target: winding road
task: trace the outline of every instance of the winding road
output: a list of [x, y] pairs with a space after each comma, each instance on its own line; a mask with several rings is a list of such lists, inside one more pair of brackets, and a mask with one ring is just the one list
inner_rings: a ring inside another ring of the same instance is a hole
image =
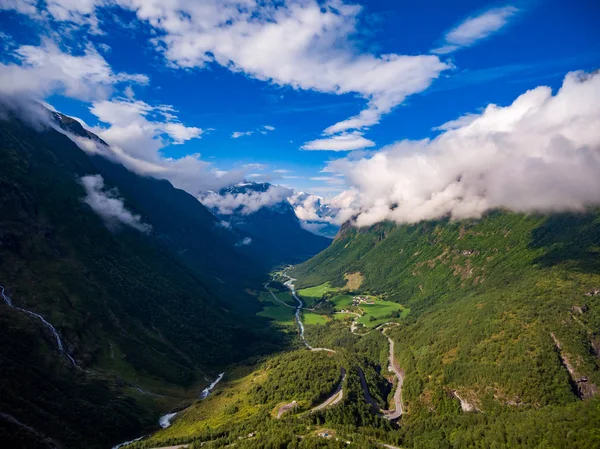
[[[320, 404], [312, 408], [308, 413], [313, 413], [338, 403], [343, 399], [343, 384], [345, 380], [346, 376], [346, 371], [343, 367], [340, 369], [341, 373], [341, 378], [337, 386], [335, 391], [324, 401]], [[282, 415], [296, 407], [298, 404], [296, 400], [284, 405], [278, 409], [277, 419], [280, 419]]]
[[399, 419], [404, 412], [402, 402], [402, 389], [404, 378], [403, 370], [397, 365], [394, 354], [394, 343], [392, 339], [385, 334], [385, 328], [382, 332], [388, 340], [390, 348], [389, 353], [389, 370], [393, 372], [397, 378], [397, 383], [394, 395], [394, 400], [395, 410], [382, 410], [379, 406], [373, 399], [371, 395], [363, 372], [359, 366], [358, 370], [360, 379], [366, 401], [371, 405], [375, 413], [381, 413], [386, 419], [393, 420]]
[[341, 368], [341, 375], [342, 373], [341, 379], [334, 393], [327, 399], [322, 403], [315, 407], [310, 410], [310, 414], [315, 412], [323, 409], [327, 407], [332, 406], [340, 402], [343, 398], [343, 384], [346, 377], [346, 372], [345, 368]]
[[387, 338], [390, 346], [389, 355], [389, 369], [394, 372], [397, 378], [397, 384], [394, 396], [395, 410], [391, 411], [382, 411], [385, 417], [390, 420], [398, 419], [403, 414], [402, 395], [402, 388], [404, 380], [404, 374], [401, 368], [397, 364], [394, 354], [394, 341], [390, 337], [385, 334], [385, 328], [382, 332]]

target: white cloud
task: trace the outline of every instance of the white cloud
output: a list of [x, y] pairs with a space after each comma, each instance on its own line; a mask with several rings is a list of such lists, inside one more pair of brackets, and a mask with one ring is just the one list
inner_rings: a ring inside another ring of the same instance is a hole
[[577, 72], [567, 75], [560, 90], [554, 95], [549, 87], [539, 87], [523, 94], [507, 107], [490, 105], [476, 117], [471, 117], [460, 126], [446, 126], [447, 130], [433, 140], [403, 141], [361, 159], [341, 159], [330, 163], [326, 170], [332, 173], [342, 173], [350, 187], [339, 199], [340, 219], [356, 218], [357, 226], [370, 225], [383, 220], [411, 223], [446, 216], [456, 218], [479, 217], [488, 210], [503, 209], [520, 212], [579, 211], [586, 207], [600, 204], [600, 126], [600, 74], [588, 75]]
[[252, 239], [249, 237], [245, 237], [245, 238], [240, 241], [241, 242], [236, 243], [235, 247], [236, 246], [246, 246], [251, 244], [252, 243]]
[[368, 101], [367, 108], [359, 114], [329, 127], [326, 134], [336, 134], [377, 124], [382, 116], [404, 101], [407, 96], [425, 90], [441, 72], [451, 67], [432, 54], [422, 55], [376, 54], [365, 52], [355, 42], [360, 6], [337, 0], [286, 0], [282, 1], [224, 0], [185, 1], [181, 0], [85, 0], [75, 6], [71, 0], [51, 0], [46, 12], [56, 19], [91, 25], [97, 18], [97, 8], [117, 5], [135, 12], [139, 20], [146, 22], [157, 32], [151, 43], [163, 54], [170, 65], [186, 69], [205, 67], [210, 64], [218, 64], [234, 72], [242, 72], [251, 77], [277, 85], [334, 94], [356, 93]]
[[219, 214], [228, 215], [235, 213], [240, 213], [243, 215], [248, 215], [253, 213], [264, 207], [272, 206], [286, 200], [293, 194], [293, 190], [282, 186], [270, 185], [268, 189], [264, 192], [249, 190], [243, 193], [238, 193], [234, 194], [229, 192], [222, 194], [213, 191], [205, 192], [198, 197], [201, 202], [209, 208], [217, 210]]
[[190, 154], [177, 159], [162, 156], [161, 151], [166, 145], [182, 143], [187, 140], [200, 137], [203, 131], [199, 128], [188, 127], [178, 122], [174, 109], [168, 105], [153, 106], [135, 99], [117, 98], [110, 101], [93, 102], [90, 111], [109, 126], [91, 127], [82, 122], [83, 126], [96, 134], [111, 146], [106, 146], [94, 140], [73, 135], [57, 127], [55, 128], [69, 137], [83, 150], [91, 154], [99, 154], [123, 165], [136, 173], [170, 181], [175, 187], [180, 188], [195, 196], [198, 192], [210, 189], [219, 189], [244, 179], [245, 170], [220, 171], [210, 163], [202, 160], [199, 154]]
[[254, 133], [253, 131], [239, 132], [235, 131], [237, 132], [233, 132], [231, 137], [235, 139], [246, 136], [249, 136], [253, 134]]
[[480, 115], [473, 113], [468, 113], [461, 116], [457, 119], [451, 120], [443, 124], [433, 128], [433, 130], [446, 131], [463, 127], [468, 125], [477, 119]]
[[114, 190], [105, 190], [104, 181], [102, 175], [88, 175], [80, 178], [80, 181], [86, 191], [86, 195], [83, 201], [89, 205], [103, 220], [109, 228], [114, 229], [120, 224], [126, 225], [145, 233], [150, 232], [152, 228], [150, 225], [143, 223], [141, 217], [132, 213], [126, 209], [123, 199], [118, 197], [118, 193]]
[[180, 144], [192, 139], [201, 137], [203, 130], [196, 127], [188, 127], [177, 121], [173, 107], [169, 105], [162, 105], [154, 106], [139, 100], [131, 98], [118, 98], [110, 100], [105, 100], [92, 103], [90, 110], [100, 121], [111, 126], [108, 127], [95, 127], [91, 130], [112, 145], [118, 147], [130, 155], [150, 161], [157, 161], [160, 157], [157, 152], [167, 144]]
[[364, 137], [362, 132], [355, 131], [354, 132], [344, 133], [329, 137], [308, 142], [302, 146], [302, 150], [316, 150], [339, 151], [349, 151], [367, 148], [375, 146], [374, 142]]
[[439, 48], [432, 50], [433, 53], [442, 54], [450, 53], [464, 47], [470, 46], [474, 44], [478, 41], [486, 38], [506, 26], [510, 18], [516, 15], [518, 11], [517, 7], [509, 6], [501, 7], [488, 10], [476, 16], [470, 17], [446, 34], [443, 45]]
[[334, 185], [342, 185], [346, 182], [341, 177], [327, 176], [320, 176], [316, 177], [311, 177], [310, 180], [315, 181], [319, 181]]
[[266, 125], [256, 130], [246, 131], [239, 131], [233, 132], [231, 137], [235, 139], [246, 136], [250, 136], [256, 132], [265, 135], [269, 132], [275, 130], [275, 128], [271, 126]]
[[89, 44], [81, 55], [74, 55], [62, 52], [52, 41], [45, 40], [41, 46], [22, 45], [14, 50], [13, 55], [20, 63], [0, 63], [0, 94], [33, 97], [45, 97], [54, 93], [60, 93], [73, 98], [88, 100], [106, 98], [112, 91], [115, 84], [126, 82], [141, 84], [148, 84], [148, 77], [140, 74], [114, 73], [104, 58]]

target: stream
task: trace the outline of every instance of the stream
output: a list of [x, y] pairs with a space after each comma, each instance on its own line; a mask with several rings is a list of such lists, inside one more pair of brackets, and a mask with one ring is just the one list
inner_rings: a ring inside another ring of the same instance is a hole
[[[214, 389], [222, 379], [225, 373], [223, 372], [207, 387], [203, 389], [199, 397], [200, 400], [206, 399], [210, 395]], [[165, 429], [171, 426], [173, 420], [179, 412], [173, 412], [164, 415], [160, 417], [158, 423], [161, 428]], [[135, 439], [123, 442], [112, 447], [112, 449], [119, 449], [130, 444], [141, 440], [149, 435], [144, 435]]]
[[210, 395], [210, 394], [222, 379], [225, 373], [224, 372], [219, 374], [219, 375], [214, 382], [213, 382], [206, 388], [202, 391], [199, 398], [204, 399]]
[[0, 294], [6, 304], [10, 307], [14, 309], [25, 313], [38, 319], [43, 323], [45, 327], [49, 329], [54, 336], [56, 340], [58, 349], [60, 353], [66, 357], [76, 368], [80, 368], [73, 358], [69, 353], [65, 351], [64, 347], [63, 342], [58, 332], [54, 326], [50, 323], [41, 315], [26, 309], [19, 307], [15, 306], [12, 302], [11, 298], [5, 293], [5, 288], [0, 284]]

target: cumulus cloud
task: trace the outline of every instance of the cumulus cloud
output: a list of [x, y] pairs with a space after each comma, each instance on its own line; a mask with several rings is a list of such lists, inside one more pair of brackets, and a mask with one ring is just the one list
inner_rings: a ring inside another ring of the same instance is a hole
[[126, 209], [123, 199], [118, 197], [118, 193], [114, 190], [105, 190], [104, 181], [102, 175], [88, 175], [80, 178], [81, 183], [85, 189], [86, 195], [83, 201], [89, 205], [103, 220], [109, 228], [114, 229], [120, 224], [124, 224], [144, 233], [149, 233], [152, 229], [150, 225], [143, 223], [141, 217], [132, 213]]
[[367, 148], [375, 146], [374, 142], [364, 137], [362, 132], [356, 131], [348, 133], [343, 133], [333, 136], [308, 142], [302, 146], [302, 150], [316, 150], [339, 151], [349, 151]]
[[257, 191], [249, 190], [245, 192], [237, 193], [225, 192], [227, 193], [218, 193], [213, 191], [209, 191], [199, 195], [199, 200], [206, 206], [212, 209], [217, 210], [219, 214], [226, 215], [230, 215], [234, 213], [239, 213], [243, 215], [248, 215], [253, 213], [264, 207], [272, 206], [279, 203], [283, 202], [293, 194], [293, 190], [282, 186], [270, 185], [266, 191]]
[[436, 49], [432, 50], [433, 53], [442, 54], [450, 53], [464, 47], [468, 47], [500, 30], [508, 24], [509, 19], [518, 14], [518, 9], [513, 6], [505, 6], [505, 7], [490, 9], [476, 16], [470, 17], [461, 23], [446, 34], [443, 45]]
[[89, 100], [105, 98], [113, 91], [113, 85], [124, 82], [143, 84], [147, 84], [149, 80], [147, 76], [140, 74], [115, 73], [107, 62], [95, 49], [92, 45], [88, 45], [80, 56], [63, 52], [56, 44], [49, 40], [44, 40], [41, 46], [22, 45], [16, 48], [11, 54], [17, 62], [13, 63], [0, 63], [0, 95], [18, 95], [32, 97], [45, 97], [53, 93], [60, 93], [70, 97], [85, 100]]
[[600, 104], [600, 75], [574, 72], [567, 75], [560, 90], [554, 95], [549, 87], [541, 86], [522, 94], [510, 105], [503, 107], [491, 104], [475, 117], [471, 116], [464, 123], [445, 126], [446, 130], [433, 140], [403, 141], [358, 159], [346, 158], [331, 162], [325, 170], [343, 175], [350, 187], [338, 200], [340, 220], [353, 218], [358, 226], [367, 226], [383, 220], [410, 223], [447, 216], [458, 219], [482, 216], [487, 210], [500, 209], [523, 212], [581, 211], [587, 207], [600, 204]]
[[108, 101], [94, 102], [90, 111], [108, 125], [91, 127], [81, 121], [83, 126], [103, 139], [108, 145], [96, 140], [75, 135], [55, 125], [56, 130], [66, 135], [88, 154], [98, 154], [123, 165], [136, 173], [170, 181], [175, 187], [180, 188], [195, 196], [201, 191], [209, 189], [218, 189], [243, 180], [245, 173], [245, 169], [226, 171], [217, 170], [211, 163], [202, 160], [199, 154], [192, 154], [179, 158], [164, 157], [161, 152], [165, 145], [182, 143], [187, 140], [200, 137], [203, 130], [193, 127], [187, 127], [177, 121], [176, 112], [170, 105], [152, 106], [138, 100], [121, 98]]
[[[98, 9], [117, 5], [135, 13], [138, 19], [152, 26], [157, 36], [150, 41], [172, 66], [183, 68], [202, 68], [212, 64], [218, 64], [234, 72], [242, 72], [251, 77], [277, 85], [334, 94], [358, 94], [368, 102], [366, 109], [357, 115], [327, 128], [326, 134], [330, 135], [372, 126], [408, 96], [425, 90], [441, 72], [451, 67], [434, 55], [408, 55], [390, 54], [378, 55], [364, 51], [355, 41], [361, 6], [337, 0], [270, 0], [264, 1], [242, 0], [206, 0], [199, 2], [177, 0], [85, 0], [74, 7], [72, 0], [52, 0], [44, 12], [58, 21], [66, 20], [84, 24], [98, 22]], [[356, 145], [356, 139], [351, 141], [336, 139], [337, 149], [345, 142]]]

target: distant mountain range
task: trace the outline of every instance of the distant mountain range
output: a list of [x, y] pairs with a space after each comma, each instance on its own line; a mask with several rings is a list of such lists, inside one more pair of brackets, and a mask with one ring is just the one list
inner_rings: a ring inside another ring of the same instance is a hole
[[324, 198], [316, 195], [304, 192], [297, 192], [288, 199], [292, 205], [296, 214], [301, 221], [304, 228], [316, 234], [325, 236], [334, 239], [340, 227], [335, 223], [336, 215], [340, 211], [330, 204], [326, 202]]
[[249, 235], [251, 240], [246, 240], [247, 245], [243, 245], [248, 254], [256, 258], [266, 260], [268, 264], [277, 265], [296, 263], [307, 259], [324, 249], [331, 243], [331, 239], [315, 234], [307, 230], [297, 216], [292, 205], [288, 200], [291, 193], [289, 189], [267, 183], [242, 182], [223, 189], [218, 192], [209, 192], [200, 198], [221, 221], [223, 226], [244, 231]]

